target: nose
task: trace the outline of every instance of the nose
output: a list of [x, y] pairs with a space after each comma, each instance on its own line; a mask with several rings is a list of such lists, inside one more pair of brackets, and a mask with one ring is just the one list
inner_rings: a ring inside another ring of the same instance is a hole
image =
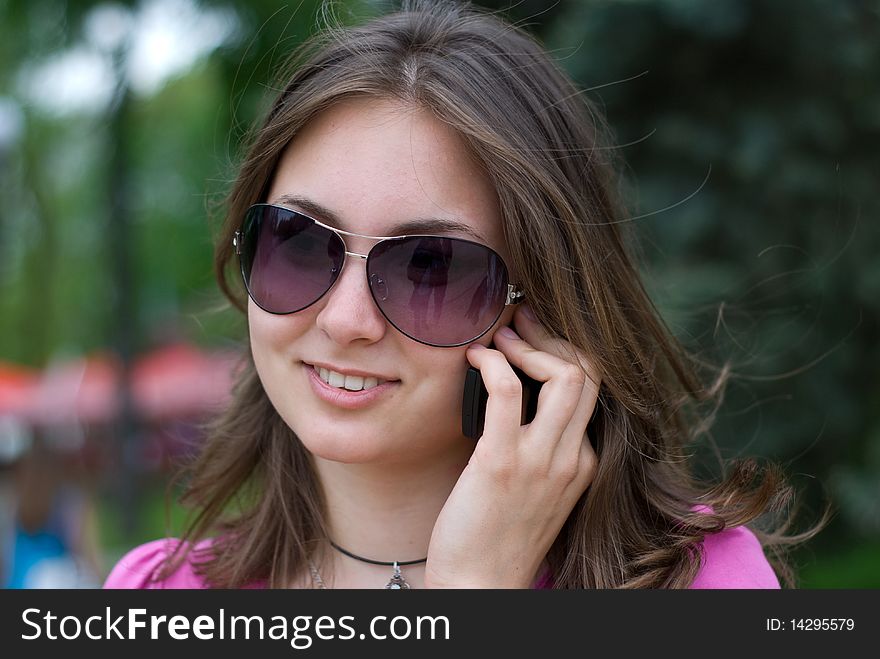
[[360, 340], [370, 343], [380, 340], [388, 329], [387, 321], [377, 307], [372, 297], [366, 275], [366, 260], [355, 256], [347, 255], [340, 276], [322, 300], [323, 305], [316, 318], [317, 327], [337, 343], [345, 344]]

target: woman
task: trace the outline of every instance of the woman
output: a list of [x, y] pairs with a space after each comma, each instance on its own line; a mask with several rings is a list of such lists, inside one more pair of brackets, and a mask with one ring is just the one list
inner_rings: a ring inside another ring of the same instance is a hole
[[[597, 113], [534, 40], [496, 17], [458, 6], [418, 5], [354, 28], [329, 28], [302, 47], [241, 167], [215, 253], [217, 279], [229, 300], [247, 316], [250, 344], [230, 408], [212, 427], [183, 497], [199, 511], [181, 541], [163, 539], [135, 549], [120, 561], [106, 582], [108, 587], [479, 588], [780, 587], [762, 548], [785, 538], [755, 533], [744, 526], [788, 497], [777, 472], [759, 473], [751, 462], [735, 466], [727, 480], [712, 489], [693, 480], [687, 462], [687, 446], [700, 430], [699, 404], [721, 399], [726, 370], [706, 388], [648, 299], [627, 250], [625, 210], [616, 196], [614, 170]], [[462, 398], [468, 367], [478, 369], [488, 393], [483, 431], [476, 441], [462, 432]], [[524, 378], [541, 384], [534, 419], [522, 418]]]

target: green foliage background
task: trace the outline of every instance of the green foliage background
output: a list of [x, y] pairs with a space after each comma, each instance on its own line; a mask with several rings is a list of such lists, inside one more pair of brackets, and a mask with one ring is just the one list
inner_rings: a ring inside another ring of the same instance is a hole
[[[815, 518], [826, 500], [837, 510], [831, 525], [796, 556], [804, 587], [880, 587], [880, 346], [880, 273], [877, 190], [880, 171], [880, 7], [876, 1], [762, 0], [587, 0], [557, 2], [488, 3], [537, 35], [607, 116], [626, 166], [624, 188], [641, 241], [647, 285], [669, 325], [685, 344], [715, 364], [730, 360], [734, 377], [712, 434], [723, 456], [755, 455], [780, 462], [802, 494], [804, 521]], [[234, 176], [240, 138], [265, 105], [273, 70], [315, 25], [316, 0], [286, 6], [266, 0], [202, 3], [203, 7], [232, 9], [239, 23], [237, 37], [149, 96], [127, 95], [124, 103], [97, 114], [47, 115], [21, 94], [22, 80], [33, 65], [84, 42], [84, 21], [98, 3], [80, 0], [0, 1], [0, 96], [20, 107], [23, 131], [0, 155], [0, 358], [41, 368], [57, 355], [76, 354], [116, 343], [120, 325], [114, 310], [129, 308], [132, 351], [143, 351], [170, 334], [210, 346], [236, 342], [244, 327], [233, 314], [212, 312], [219, 299], [211, 274], [211, 213]], [[119, 179], [131, 228], [132, 287], [123, 294], [114, 275], [110, 202]], [[377, 11], [373, 2], [336, 4], [352, 18]], [[148, 539], [164, 532], [150, 520], [137, 531]], [[126, 178], [118, 178], [118, 154], [124, 154]], [[128, 307], [117, 305], [122, 294], [130, 296]]]

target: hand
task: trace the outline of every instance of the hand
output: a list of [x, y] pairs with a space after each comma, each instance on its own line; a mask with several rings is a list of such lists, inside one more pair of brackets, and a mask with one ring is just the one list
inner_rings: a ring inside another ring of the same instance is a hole
[[[519, 307], [513, 320], [520, 336], [499, 330], [493, 337], [497, 350], [474, 344], [465, 353], [471, 365], [480, 370], [488, 392], [484, 430], [467, 465], [437, 518], [429, 545], [424, 584], [430, 588], [530, 588], [539, 567], [574, 506], [594, 478], [598, 459], [585, 431], [594, 411], [601, 380], [585, 356], [564, 340], [551, 336]], [[542, 383], [535, 417], [530, 424], [521, 425], [522, 387], [510, 363]]]

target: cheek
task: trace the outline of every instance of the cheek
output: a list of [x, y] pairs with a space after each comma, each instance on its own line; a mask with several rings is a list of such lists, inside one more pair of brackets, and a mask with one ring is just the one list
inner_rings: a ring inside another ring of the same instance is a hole
[[[428, 348], [427, 353], [418, 360], [421, 386], [414, 389], [419, 392], [415, 399], [423, 402], [425, 414], [432, 414], [435, 423], [439, 417], [448, 418], [460, 427], [460, 419], [462, 399], [466, 371], [469, 365], [465, 355], [466, 348]], [[449, 426], [449, 421], [443, 425]]]
[[275, 354], [289, 350], [295, 347], [297, 341], [314, 323], [314, 319], [308, 310], [288, 315], [275, 315], [264, 311], [249, 300], [248, 311], [248, 328], [251, 346], [256, 360], [259, 355]]

